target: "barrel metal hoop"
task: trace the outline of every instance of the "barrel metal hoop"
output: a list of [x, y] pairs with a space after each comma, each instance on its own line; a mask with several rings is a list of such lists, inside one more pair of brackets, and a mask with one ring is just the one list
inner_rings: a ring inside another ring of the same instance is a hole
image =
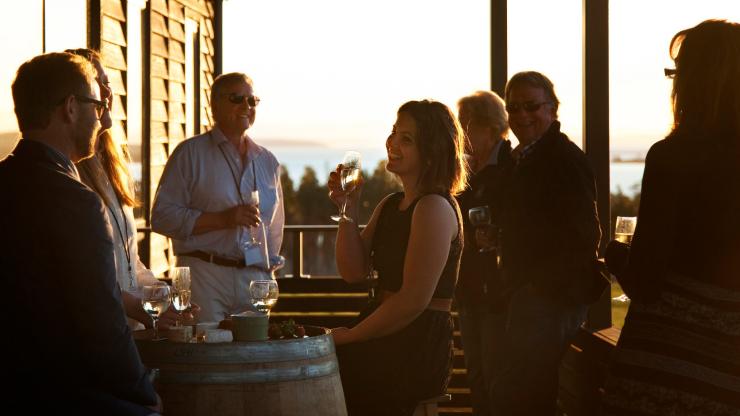
[[233, 384], [256, 383], [265, 383], [302, 380], [334, 375], [338, 375], [338, 363], [334, 360], [295, 367], [268, 368], [237, 372], [220, 372], [216, 371], [202, 372], [188, 372], [160, 371], [159, 382], [163, 384]]

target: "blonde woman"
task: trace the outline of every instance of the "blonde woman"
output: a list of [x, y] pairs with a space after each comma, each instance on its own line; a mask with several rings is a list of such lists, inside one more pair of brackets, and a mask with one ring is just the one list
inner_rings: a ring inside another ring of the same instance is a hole
[[[129, 319], [131, 329], [152, 328], [152, 319], [142, 307], [141, 300], [136, 294], [138, 289], [145, 285], [152, 285], [161, 283], [141, 261], [138, 254], [137, 233], [133, 209], [137, 204], [134, 196], [132, 179], [127, 166], [127, 155], [123, 154], [122, 148], [114, 139], [110, 132], [112, 121], [110, 110], [112, 102], [112, 92], [108, 77], [102, 65], [100, 56], [96, 51], [89, 49], [75, 49], [66, 51], [84, 57], [93, 64], [97, 72], [97, 80], [101, 93], [101, 99], [109, 103], [109, 107], [100, 119], [101, 129], [95, 148], [95, 154], [90, 158], [80, 161], [77, 165], [81, 180], [98, 194], [104, 202], [112, 229], [118, 284], [121, 289], [125, 312]], [[160, 317], [159, 326], [165, 328], [174, 323], [177, 315], [171, 308]]]

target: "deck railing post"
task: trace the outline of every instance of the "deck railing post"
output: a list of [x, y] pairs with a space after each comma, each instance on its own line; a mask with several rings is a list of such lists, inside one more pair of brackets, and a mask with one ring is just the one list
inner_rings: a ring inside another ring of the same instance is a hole
[[292, 278], [300, 278], [304, 277], [303, 272], [303, 230], [293, 230], [292, 236], [293, 240], [293, 258], [292, 271], [293, 269]]

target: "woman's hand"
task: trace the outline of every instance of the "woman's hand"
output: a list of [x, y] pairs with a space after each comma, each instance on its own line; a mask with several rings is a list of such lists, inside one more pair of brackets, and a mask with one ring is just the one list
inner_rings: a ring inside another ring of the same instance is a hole
[[130, 318], [142, 323], [146, 329], [153, 328], [153, 318], [144, 309], [140, 298], [131, 292], [125, 291], [121, 291], [122, 295], [125, 313]]
[[333, 338], [335, 345], [341, 345], [351, 343], [352, 341], [350, 338], [350, 329], [343, 327], [339, 327], [331, 329], [331, 334]]
[[347, 200], [347, 209], [349, 209], [357, 206], [357, 202], [359, 199], [364, 181], [363, 177], [360, 175], [357, 181], [356, 187], [348, 194], [342, 189], [341, 182], [341, 172], [343, 165], [339, 164], [335, 170], [330, 173], [328, 180], [329, 196], [332, 201], [340, 209], [345, 200]]
[[197, 304], [191, 303], [191, 307], [179, 315], [172, 305], [163, 313], [160, 315], [158, 325], [159, 329], [166, 330], [176, 325], [178, 321], [184, 325], [194, 325], [196, 322], [201, 309]]

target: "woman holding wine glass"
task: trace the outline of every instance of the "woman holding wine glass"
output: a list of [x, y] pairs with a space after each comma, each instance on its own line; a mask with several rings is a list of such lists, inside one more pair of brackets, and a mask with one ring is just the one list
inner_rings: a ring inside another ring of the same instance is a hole
[[631, 301], [617, 346], [613, 353], [602, 415], [731, 415], [740, 414], [740, 366], [738, 362], [740, 325], [740, 127], [740, 24], [716, 20], [709, 20], [677, 33], [670, 42], [669, 53], [676, 67], [666, 70], [665, 74], [673, 78], [672, 100], [674, 125], [667, 138], [654, 144], [647, 154], [637, 226], [630, 246], [617, 242], [610, 243], [607, 253], [607, 263]]
[[352, 283], [363, 282], [373, 268], [377, 271], [379, 293], [351, 328], [335, 328], [332, 333], [336, 345], [347, 406], [350, 414], [411, 415], [418, 400], [444, 393], [449, 378], [452, 354], [452, 323], [450, 311], [463, 241], [461, 213], [453, 196], [464, 188], [467, 176], [463, 154], [463, 135], [456, 119], [447, 107], [438, 101], [409, 101], [398, 109], [396, 124], [386, 141], [388, 157], [387, 170], [396, 175], [403, 185], [403, 191], [387, 196], [376, 208], [367, 226], [361, 233], [357, 225], [359, 196], [362, 189], [362, 180], [349, 192], [341, 183], [342, 164], [329, 176], [330, 199], [339, 207], [345, 206], [345, 213], [350, 219], [340, 219], [336, 247], [337, 269], [345, 281]]

